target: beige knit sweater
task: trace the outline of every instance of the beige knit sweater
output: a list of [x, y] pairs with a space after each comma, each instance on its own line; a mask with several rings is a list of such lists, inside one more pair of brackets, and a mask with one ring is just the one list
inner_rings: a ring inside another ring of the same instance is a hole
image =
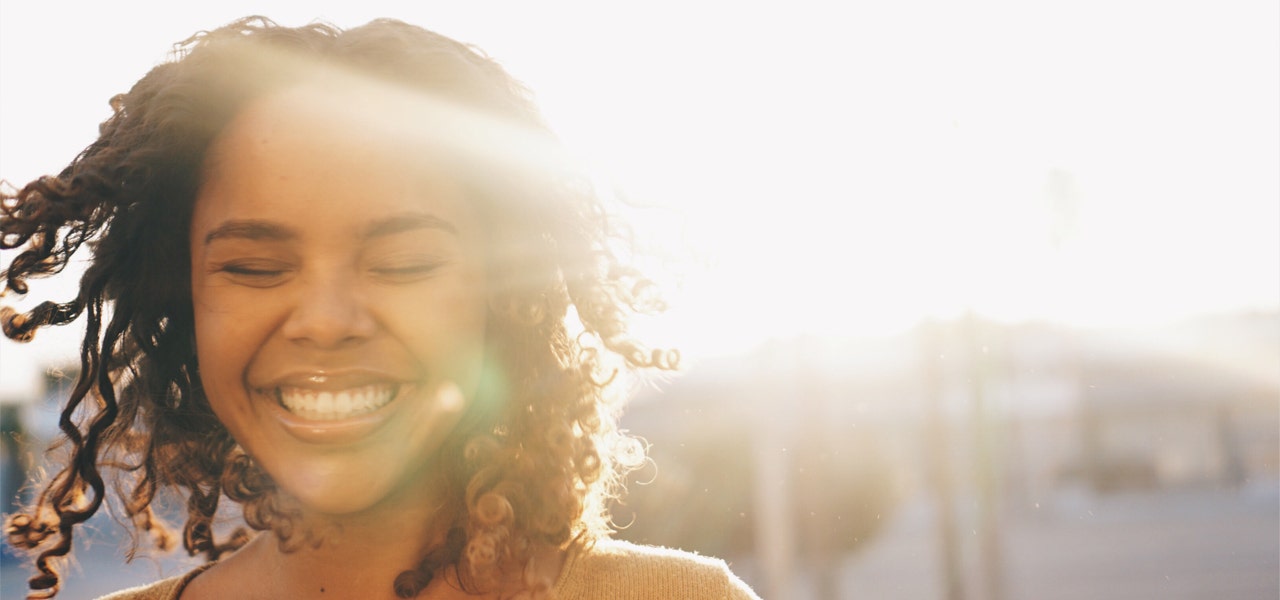
[[[587, 549], [575, 548], [570, 551], [555, 587], [558, 600], [759, 600], [758, 596], [729, 570], [723, 561], [675, 550], [637, 545], [613, 540], [604, 540]], [[100, 600], [178, 600], [186, 584], [200, 573], [201, 569], [151, 584], [114, 593]]]

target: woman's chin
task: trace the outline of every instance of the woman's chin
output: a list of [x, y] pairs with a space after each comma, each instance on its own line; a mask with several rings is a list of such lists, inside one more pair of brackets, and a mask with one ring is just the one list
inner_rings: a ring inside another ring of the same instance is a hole
[[291, 500], [292, 504], [309, 516], [350, 519], [365, 516], [373, 517], [383, 513], [393, 516], [427, 504], [427, 497], [433, 493], [432, 487], [423, 474], [421, 465], [394, 464], [390, 461], [369, 462], [337, 456], [326, 460], [305, 460], [291, 461], [288, 469], [278, 475], [271, 474], [278, 486]]

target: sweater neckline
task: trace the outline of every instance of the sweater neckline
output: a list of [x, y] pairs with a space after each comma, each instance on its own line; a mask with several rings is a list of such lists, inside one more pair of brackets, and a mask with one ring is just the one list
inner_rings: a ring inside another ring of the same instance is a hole
[[[567, 549], [564, 561], [553, 585], [553, 590], [558, 594], [563, 591], [574, 569], [575, 564], [582, 554], [587, 551], [588, 545], [598, 543], [576, 540], [570, 543]], [[211, 561], [198, 566], [179, 578], [165, 600], [179, 600], [186, 588], [195, 577], [217, 564], [217, 561]]]

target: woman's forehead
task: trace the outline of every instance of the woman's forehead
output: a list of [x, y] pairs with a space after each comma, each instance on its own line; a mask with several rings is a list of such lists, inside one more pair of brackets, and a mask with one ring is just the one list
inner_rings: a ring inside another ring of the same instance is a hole
[[216, 139], [207, 157], [192, 228], [214, 225], [215, 221], [259, 215], [265, 218], [316, 218], [336, 213], [352, 220], [363, 214], [372, 218], [391, 213], [428, 211], [450, 221], [463, 220], [464, 190], [445, 164], [431, 159], [439, 154], [406, 143], [405, 137], [378, 125], [378, 113], [371, 104], [344, 102], [315, 88], [294, 88], [267, 96], [247, 105]]
[[421, 162], [423, 155], [432, 154], [429, 135], [418, 125], [418, 137], [408, 134], [408, 123], [420, 123], [402, 107], [395, 106], [386, 95], [368, 89], [363, 93], [352, 91], [333, 91], [313, 84], [295, 86], [271, 93], [250, 102], [230, 121], [214, 143], [212, 155], [230, 140], [237, 146], [237, 151], [255, 153], [259, 155], [288, 153], [303, 158], [331, 160], [336, 157], [346, 157], [352, 160], [377, 160], [387, 164]]

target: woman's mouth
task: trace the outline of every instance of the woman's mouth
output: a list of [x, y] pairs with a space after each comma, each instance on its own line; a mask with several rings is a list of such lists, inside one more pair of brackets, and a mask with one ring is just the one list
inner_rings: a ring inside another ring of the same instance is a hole
[[295, 387], [281, 387], [276, 389], [276, 396], [279, 404], [289, 412], [304, 419], [318, 421], [334, 421], [355, 417], [373, 412], [390, 403], [396, 397], [399, 385], [380, 383], [338, 390], [318, 390]]

